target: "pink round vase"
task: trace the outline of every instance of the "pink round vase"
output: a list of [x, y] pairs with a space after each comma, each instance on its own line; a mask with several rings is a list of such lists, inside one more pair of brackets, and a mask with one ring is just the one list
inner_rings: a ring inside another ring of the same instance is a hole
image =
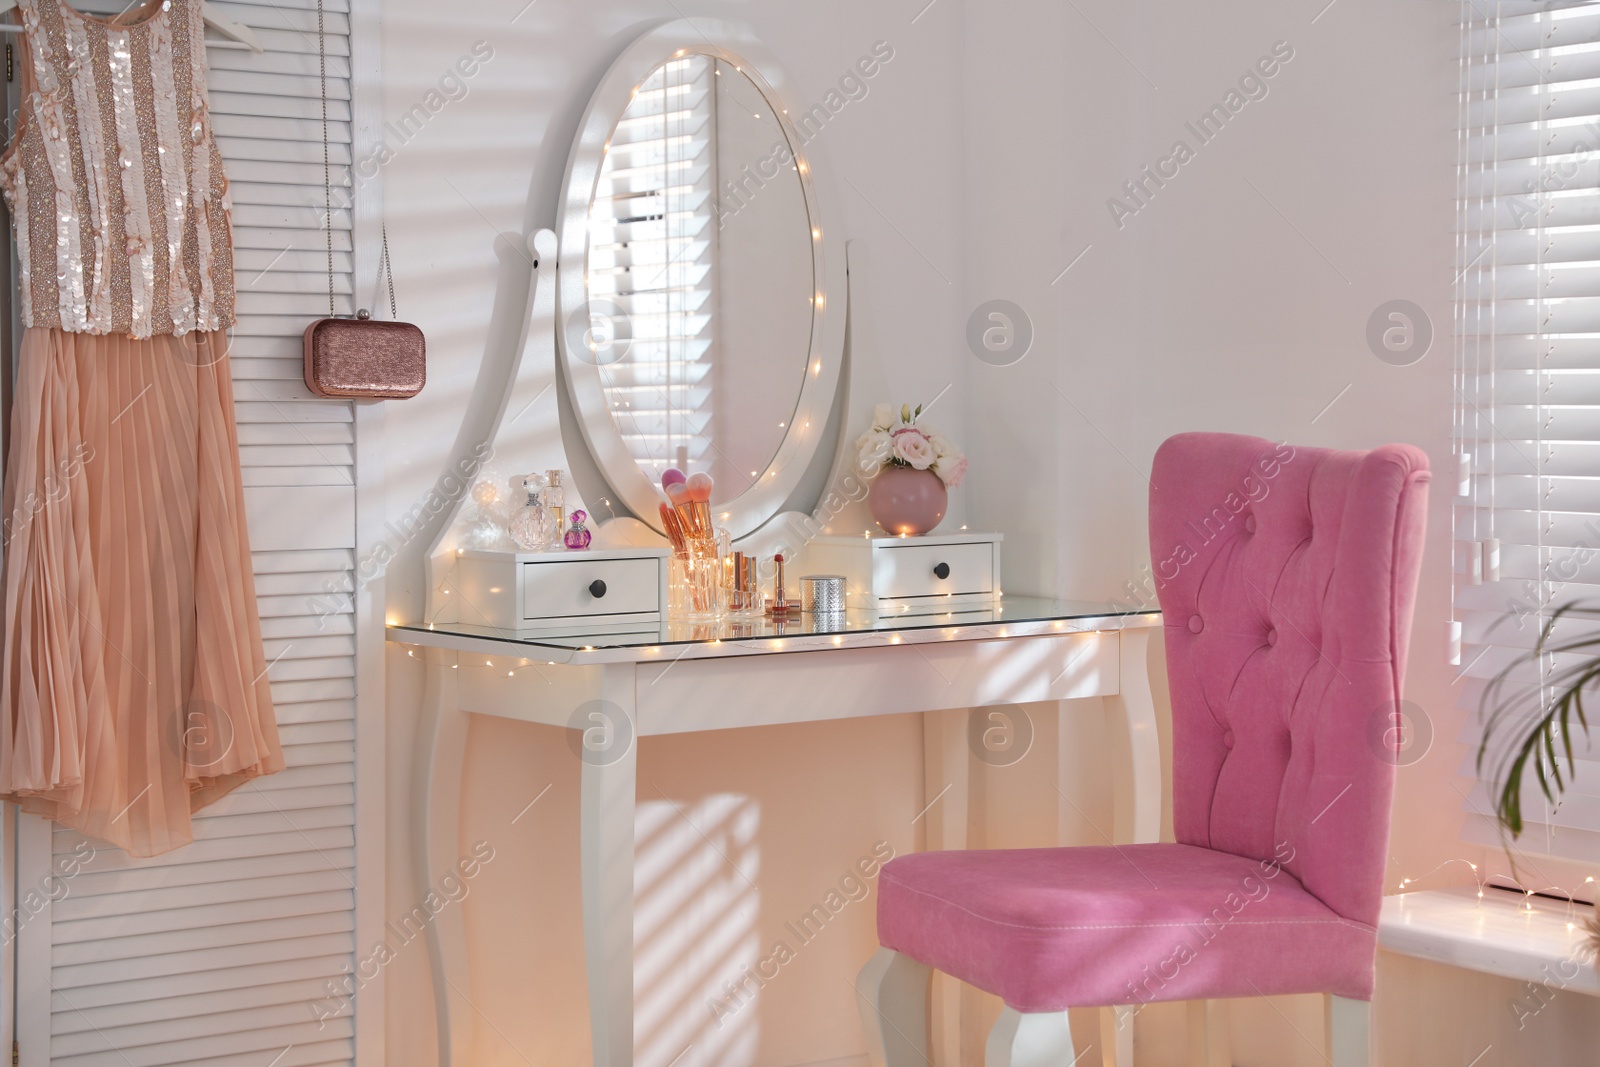
[[943, 480], [932, 471], [892, 465], [882, 469], [872, 481], [867, 498], [870, 513], [877, 524], [889, 534], [912, 536], [928, 533], [936, 527], [946, 514], [948, 495]]

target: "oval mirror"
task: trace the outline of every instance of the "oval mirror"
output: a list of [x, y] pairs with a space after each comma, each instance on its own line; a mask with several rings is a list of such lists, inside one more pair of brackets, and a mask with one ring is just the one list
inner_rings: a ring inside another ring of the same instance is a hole
[[842, 351], [842, 315], [829, 308], [829, 293], [844, 297], [838, 239], [826, 237], [811, 154], [779, 95], [776, 69], [745, 32], [725, 24], [697, 21], [664, 25], [629, 47], [604, 78], [584, 116], [569, 163], [560, 232], [558, 316], [566, 375], [585, 440], [611, 487], [637, 517], [658, 528], [659, 475], [670, 466], [713, 475], [712, 512], [736, 538], [751, 532], [782, 509], [817, 453], [836, 390]]

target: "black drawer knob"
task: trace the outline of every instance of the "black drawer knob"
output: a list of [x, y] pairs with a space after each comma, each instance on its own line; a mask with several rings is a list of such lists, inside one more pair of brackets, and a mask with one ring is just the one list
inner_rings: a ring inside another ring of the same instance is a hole
[[604, 597], [607, 591], [607, 586], [604, 580], [597, 579], [588, 585], [589, 591], [594, 598], [598, 599]]
[[933, 568], [933, 572], [937, 578], [942, 580], [948, 578], [950, 573], [950, 566], [946, 563], [940, 562]]

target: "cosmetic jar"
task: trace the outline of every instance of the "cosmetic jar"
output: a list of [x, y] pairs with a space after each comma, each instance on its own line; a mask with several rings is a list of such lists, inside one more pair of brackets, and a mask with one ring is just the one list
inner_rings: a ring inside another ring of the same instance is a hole
[[802, 607], [805, 612], [820, 615], [841, 615], [845, 609], [845, 578], [835, 575], [811, 575], [800, 578]]

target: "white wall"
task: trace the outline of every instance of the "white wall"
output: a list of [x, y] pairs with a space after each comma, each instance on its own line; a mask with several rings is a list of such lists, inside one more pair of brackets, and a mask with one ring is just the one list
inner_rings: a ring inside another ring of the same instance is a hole
[[[678, 11], [746, 20], [780, 58], [810, 104], [879, 39], [892, 43], [896, 57], [823, 133], [854, 255], [856, 418], [873, 400], [928, 399], [950, 384], [934, 419], [970, 449], [974, 468], [949, 521], [1005, 530], [1008, 590], [1114, 598], [1146, 563], [1146, 473], [1158, 442], [1183, 429], [1233, 430], [1335, 448], [1411, 441], [1447, 470], [1454, 174], [1455, 4], [1387, 1], [1071, 4], [1031, 0], [664, 4], [570, 0], [439, 6], [399, 0], [385, 4], [386, 109], [399, 115], [481, 37], [496, 56], [387, 167], [387, 209], [405, 313], [429, 332], [430, 387], [389, 414], [390, 513], [400, 515], [425, 494], [451, 454], [477, 441], [487, 386], [507, 360], [527, 285], [521, 237], [551, 222], [567, 146], [590, 89], [628, 38]], [[919, 723], [903, 718], [646, 743], [640, 754], [644, 818], [671, 820], [663, 798], [716, 824], [759, 861], [740, 911], [736, 963], [879, 839], [913, 848], [911, 818], [921, 806]], [[474, 725], [462, 840], [490, 839], [498, 851], [467, 903], [482, 1063], [579, 1062], [588, 1046], [576, 917], [576, 763], [550, 734], [512, 723]], [[1443, 659], [1448, 580], [1448, 478], [1437, 483], [1407, 693], [1433, 720], [1434, 749], [1400, 774], [1389, 879], [1448, 885], [1496, 858], [1456, 842], [1465, 727]], [[750, 1052], [729, 1062], [797, 1065], [860, 1052], [847, 976], [872, 945], [871, 904], [860, 904], [805, 953], [736, 1025]], [[1295, 54], [1212, 142], [1118, 229], [1105, 202], [1176, 139], [1280, 40]], [[1462, 1023], [1504, 1013], [1517, 987], [1484, 979], [1433, 1011], [1449, 1041], [1417, 1041], [1424, 1027], [1400, 993], [1417, 972], [1385, 960], [1379, 1006], [1411, 1064], [1457, 1064]], [[1028, 761], [989, 777], [984, 836], [993, 844], [1041, 844], [1055, 833], [1048, 766]], [[1320, 1064], [1310, 1003], [1294, 998], [1235, 1009], [1237, 1064]], [[403, 658], [391, 667], [392, 912], [410, 909], [403, 842], [416, 669]], [[429, 989], [419, 946], [390, 968], [390, 1061], [432, 1063]], [[967, 312], [996, 297], [1022, 306], [1037, 334], [1030, 354], [1012, 367], [986, 366], [965, 349]], [[1367, 316], [1396, 297], [1419, 303], [1436, 327], [1433, 351], [1410, 368], [1382, 364], [1365, 346]], [[1106, 812], [1094, 751], [1100, 720], [1088, 714], [1070, 723], [1086, 754], [1082, 776], [1066, 784], [1085, 810], [1084, 844]], [[1553, 1009], [1522, 1031], [1497, 1032], [1481, 1066], [1528, 1063], [1570, 1016]], [[1147, 1063], [1175, 1062], [1181, 1045], [1171, 1009], [1140, 1018]], [[539, 406], [546, 447], [500, 468], [562, 465], [556, 389]], [[391, 569], [392, 614], [416, 614], [419, 543]], [[548, 783], [535, 818], [508, 819]], [[689, 839], [684, 863], [706, 858]]]

